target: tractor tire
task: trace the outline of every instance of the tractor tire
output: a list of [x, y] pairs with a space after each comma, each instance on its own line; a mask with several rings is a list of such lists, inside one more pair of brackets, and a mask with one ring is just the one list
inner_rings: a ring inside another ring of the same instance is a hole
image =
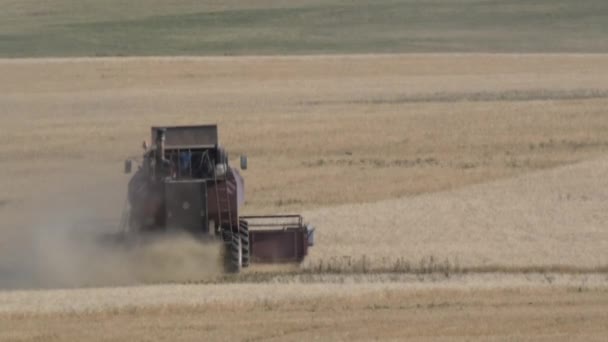
[[239, 234], [241, 239], [242, 249], [242, 266], [247, 268], [250, 264], [250, 242], [248, 222], [245, 220], [239, 220]]
[[225, 245], [226, 250], [225, 253], [224, 267], [226, 273], [236, 274], [240, 272], [243, 266], [242, 260], [243, 262], [242, 244], [240, 234], [236, 234], [230, 233], [230, 241], [226, 242]]
[[222, 240], [225, 244], [229, 244], [232, 240], [232, 233], [230, 230], [226, 229], [222, 229], [221, 232]]

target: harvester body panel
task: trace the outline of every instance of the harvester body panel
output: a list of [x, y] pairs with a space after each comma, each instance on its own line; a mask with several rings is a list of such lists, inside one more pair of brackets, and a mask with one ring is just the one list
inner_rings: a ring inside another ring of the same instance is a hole
[[183, 181], [168, 181], [164, 182], [165, 202], [166, 227], [170, 229], [183, 229], [192, 233], [208, 233], [208, 228], [207, 189], [206, 182], [201, 180], [185, 180]]

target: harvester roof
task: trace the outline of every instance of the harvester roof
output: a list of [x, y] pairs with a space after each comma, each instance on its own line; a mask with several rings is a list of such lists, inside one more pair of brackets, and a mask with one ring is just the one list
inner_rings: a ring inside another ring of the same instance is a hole
[[185, 148], [208, 147], [212, 147], [218, 145], [218, 132], [217, 125], [195, 125], [191, 126], [156, 126], [151, 128], [151, 141], [155, 141], [157, 132], [160, 128], [165, 130], [165, 148], [170, 149]]

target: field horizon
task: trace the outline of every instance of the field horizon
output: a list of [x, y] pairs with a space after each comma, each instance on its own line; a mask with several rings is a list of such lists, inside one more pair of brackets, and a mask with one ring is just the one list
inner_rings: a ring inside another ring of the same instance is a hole
[[467, 0], [443, 1], [399, 0], [332, 0], [328, 1], [312, 0], [297, 1], [271, 0], [248, 2], [233, 0], [220, 2], [184, 0], [170, 2], [155, 0], [118, 1], [66, 0], [47, 2], [36, 0], [15, 1], [0, 0], [0, 57], [141, 56], [213, 55], [217, 56], [270, 55], [349, 54], [355, 53], [502, 52], [524, 53], [535, 52], [608, 52], [608, 44], [604, 38], [607, 32], [608, 6], [605, 1], [591, 0], [576, 4], [567, 0], [516, 1], [504, 0]]

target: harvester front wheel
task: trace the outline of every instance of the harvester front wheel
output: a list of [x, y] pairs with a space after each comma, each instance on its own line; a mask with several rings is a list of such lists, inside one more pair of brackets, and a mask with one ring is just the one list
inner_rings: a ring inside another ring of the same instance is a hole
[[248, 222], [245, 220], [239, 220], [239, 234], [241, 239], [242, 249], [242, 267], [248, 267], [250, 263], [250, 250], [249, 231]]
[[229, 241], [225, 243], [226, 250], [225, 257], [225, 271], [228, 273], [239, 273], [243, 266], [243, 261], [242, 244], [241, 239], [239, 234], [230, 233]]

